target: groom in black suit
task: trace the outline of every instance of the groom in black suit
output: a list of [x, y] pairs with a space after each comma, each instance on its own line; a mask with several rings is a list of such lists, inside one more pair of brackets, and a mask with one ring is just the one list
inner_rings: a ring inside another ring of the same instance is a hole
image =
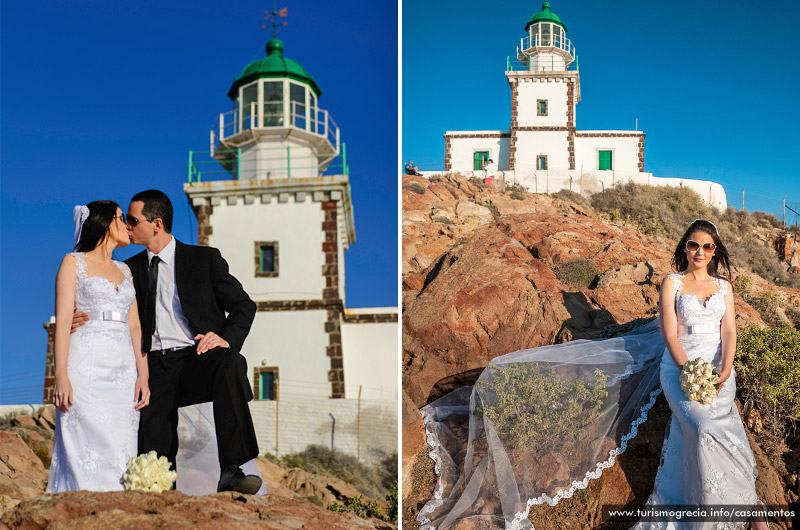
[[131, 200], [127, 215], [127, 228], [132, 243], [144, 245], [146, 250], [126, 260], [133, 276], [142, 333], [142, 351], [148, 355], [150, 404], [141, 410], [138, 449], [140, 454], [153, 450], [169, 459], [174, 465], [178, 448], [178, 407], [212, 401], [221, 473], [217, 491], [232, 490], [254, 494], [261, 487], [261, 479], [251, 475], [245, 476], [239, 466], [257, 456], [258, 448], [248, 402], [254, 398], [246, 372], [247, 364], [240, 351], [256, 313], [256, 306], [246, 293], [239, 281], [228, 272], [228, 265], [216, 248], [181, 244], [171, 234], [173, 212], [170, 200], [162, 191], [148, 190], [136, 194]]

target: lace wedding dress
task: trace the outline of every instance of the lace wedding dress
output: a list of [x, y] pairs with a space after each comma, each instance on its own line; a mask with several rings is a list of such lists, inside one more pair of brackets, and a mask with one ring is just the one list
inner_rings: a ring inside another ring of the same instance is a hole
[[[47, 492], [79, 490], [107, 491], [123, 489], [120, 480], [129, 459], [137, 455], [137, 439], [139, 412], [134, 410], [134, 392], [137, 372], [127, 319], [128, 311], [136, 297], [129, 268], [122, 262], [114, 262], [124, 274], [124, 280], [118, 285], [103, 277], [86, 275], [87, 266], [82, 253], [72, 253], [77, 261], [77, 281], [75, 293], [75, 302], [78, 312], [89, 312], [91, 319], [71, 335], [67, 362], [68, 374], [73, 390], [73, 403], [66, 414], [56, 410], [56, 429]], [[94, 315], [107, 311], [110, 321]]]
[[[661, 387], [673, 413], [663, 444], [661, 460], [653, 491], [646, 505], [710, 505], [733, 504], [754, 507], [758, 500], [755, 490], [756, 463], [734, 401], [736, 392], [735, 371], [724, 384], [718, 396], [707, 406], [687, 399], [680, 387], [680, 371], [666, 348], [661, 363]], [[672, 274], [671, 278], [675, 289], [679, 334], [678, 338], [689, 360], [700, 358], [715, 365], [719, 371], [722, 366], [719, 329], [721, 319], [726, 309], [724, 295], [728, 293], [728, 284], [724, 280], [714, 279], [719, 290], [704, 302], [691, 293], [682, 294], [682, 274]], [[705, 522], [683, 523], [643, 523], [636, 524], [635, 529], [746, 529], [748, 523]], [[702, 333], [686, 333], [691, 325]]]
[[[547, 503], [553, 506], [597, 478], [625, 451], [663, 387], [673, 414], [650, 504], [705, 504], [716, 503], [755, 504], [755, 462], [733, 401], [736, 386], [733, 373], [711, 407], [687, 401], [680, 388], [678, 369], [665, 346], [657, 320], [619, 337], [592, 341], [582, 340], [514, 352], [492, 360], [473, 387], [464, 387], [442, 397], [421, 409], [437, 477], [433, 498], [422, 507], [417, 518], [423, 529], [533, 529], [528, 517], [531, 506]], [[726, 282], [718, 281], [719, 292], [704, 303], [691, 294], [677, 296], [676, 307], [682, 332], [678, 336], [690, 359], [702, 357], [721, 366], [719, 326], [725, 309]], [[680, 528], [706, 528], [700, 523], [681, 523]], [[673, 275], [677, 294], [681, 291], [681, 275]], [[689, 325], [700, 326], [692, 329], [712, 332], [686, 334]], [[652, 523], [654, 528], [675, 528], [666, 524]], [[649, 528], [649, 522], [636, 528]], [[716, 522], [706, 527], [718, 528]]]

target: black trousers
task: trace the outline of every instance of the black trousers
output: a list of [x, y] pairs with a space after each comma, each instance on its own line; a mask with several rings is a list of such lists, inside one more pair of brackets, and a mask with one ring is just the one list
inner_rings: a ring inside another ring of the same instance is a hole
[[141, 410], [138, 443], [139, 455], [154, 450], [161, 456], [166, 456], [176, 470], [176, 456], [178, 449], [178, 407], [212, 401], [213, 405], [220, 469], [233, 465], [240, 465], [258, 456], [258, 447], [248, 403], [254, 397], [248, 380], [246, 359], [240, 354], [227, 348], [215, 348], [197, 356], [195, 346], [165, 354], [153, 353], [148, 355], [150, 398], [150, 404]]

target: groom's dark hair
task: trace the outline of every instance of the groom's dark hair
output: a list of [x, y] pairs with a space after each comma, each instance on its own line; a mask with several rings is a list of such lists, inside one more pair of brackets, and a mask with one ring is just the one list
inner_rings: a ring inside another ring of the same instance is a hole
[[163, 222], [165, 231], [171, 234], [173, 214], [173, 210], [171, 202], [166, 194], [158, 190], [147, 190], [135, 194], [130, 202], [140, 201], [144, 203], [142, 213], [149, 222], [153, 222], [157, 218], [161, 218]]

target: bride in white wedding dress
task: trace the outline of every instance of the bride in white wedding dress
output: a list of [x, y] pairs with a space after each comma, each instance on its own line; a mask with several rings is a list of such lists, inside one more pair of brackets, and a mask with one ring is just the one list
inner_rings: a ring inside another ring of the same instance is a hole
[[[585, 488], [625, 451], [662, 389], [673, 413], [653, 491], [645, 507], [652, 508], [680, 505], [733, 505], [757, 507], [755, 460], [733, 400], [736, 392], [733, 359], [736, 347], [735, 313], [730, 284], [723, 274], [730, 277], [729, 257], [713, 223], [699, 219], [691, 224], [677, 246], [672, 262], [678, 272], [664, 279], [661, 290], [660, 319], [620, 337], [593, 341], [581, 340], [515, 352], [493, 359], [474, 385], [454, 391], [421, 409], [437, 477], [433, 498], [417, 514], [422, 529], [534, 528], [528, 519], [531, 506], [547, 503], [551, 506]], [[721, 377], [720, 393], [710, 406], [687, 400], [679, 385], [680, 368], [688, 360], [700, 357], [714, 363]], [[710, 529], [767, 528], [766, 523], [719, 519], [699, 521], [640, 520], [635, 529]]]
[[[79, 490], [107, 491], [123, 489], [120, 480], [130, 458], [136, 456], [139, 409], [149, 404], [148, 369], [146, 359], [141, 353], [141, 334], [133, 282], [127, 265], [111, 259], [113, 249], [129, 244], [124, 215], [118, 205], [111, 201], [93, 201], [88, 206], [75, 206], [76, 238], [75, 252], [64, 256], [56, 281], [55, 377], [54, 402], [57, 409], [55, 438], [47, 492]], [[91, 320], [70, 336], [74, 308], [90, 315]]]
[[[736, 392], [735, 372], [733, 366], [736, 344], [735, 307], [729, 281], [718, 272], [719, 267], [730, 276], [727, 252], [713, 223], [698, 219], [693, 222], [680, 241], [673, 257], [673, 265], [680, 272], [669, 276], [662, 281], [660, 307], [662, 333], [666, 346], [661, 364], [661, 387], [673, 413], [664, 441], [661, 460], [653, 491], [647, 503], [647, 508], [668, 505], [737, 505], [755, 507], [759, 501], [754, 488], [758, 469], [734, 400]], [[719, 394], [709, 406], [688, 399], [681, 388], [679, 378], [684, 363], [699, 358], [713, 364], [720, 375]], [[635, 529], [710, 529], [747, 528], [747, 521], [706, 521], [689, 522], [640, 522]], [[752, 528], [766, 528], [766, 523], [753, 521]]]

